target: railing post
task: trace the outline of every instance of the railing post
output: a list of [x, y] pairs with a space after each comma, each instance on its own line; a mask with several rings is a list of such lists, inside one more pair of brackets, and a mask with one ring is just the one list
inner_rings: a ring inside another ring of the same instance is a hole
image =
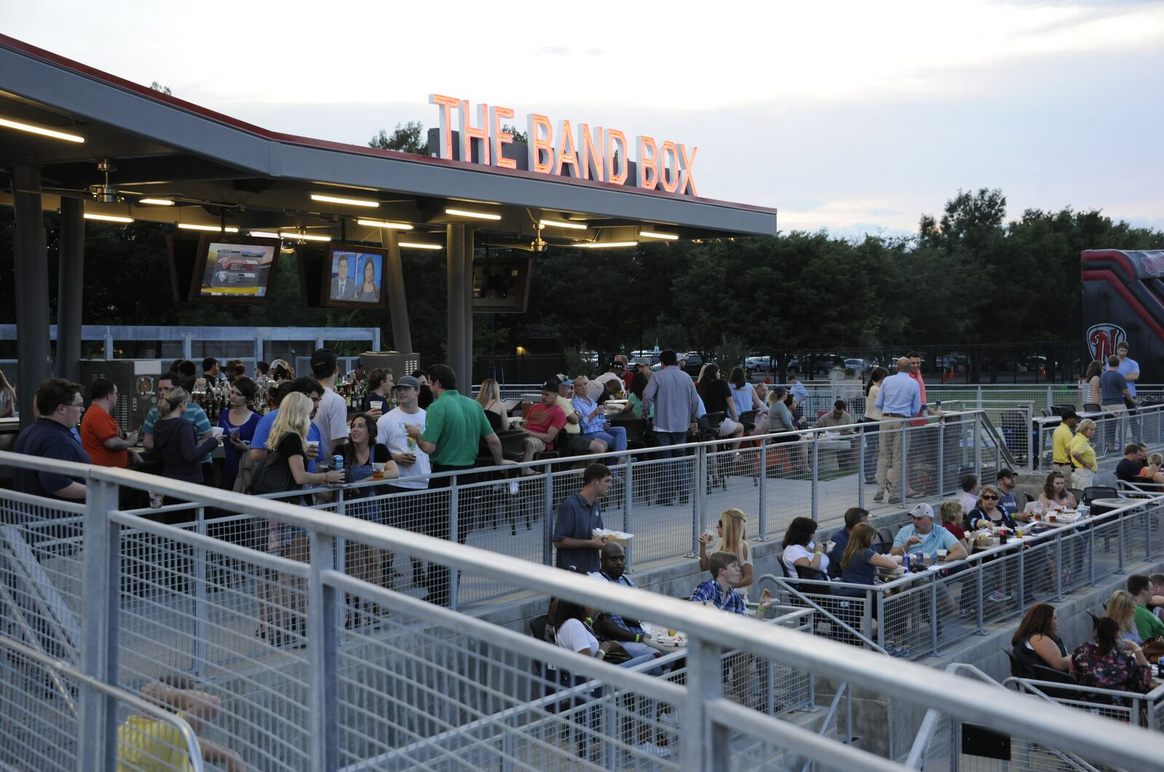
[[931, 642], [932, 652], [935, 656], [939, 653], [938, 648], [939, 626], [937, 592], [938, 584], [936, 571], [931, 576], [930, 606], [931, 622]]
[[1089, 586], [1096, 586], [1096, 545], [1095, 532], [1098, 524], [1093, 524], [1088, 530], [1090, 544], [1088, 552], [1089, 560], [1089, 565], [1088, 569], [1089, 573]]
[[1025, 551], [1021, 545], [1017, 548], [1018, 576], [1017, 582], [1019, 598], [1018, 598], [1020, 614], [1025, 614], [1026, 609], [1025, 594]]
[[1122, 512], [1117, 515], [1118, 528], [1119, 532], [1118, 537], [1118, 567], [1114, 574], [1122, 574], [1126, 573], [1124, 568], [1125, 560], [1125, 518]]
[[542, 515], [544, 536], [543, 553], [543, 561], [545, 565], [553, 565], [553, 548], [552, 544], [553, 518], [553, 475], [551, 466], [548, 462], [545, 466], [543, 489], [543, 510]]
[[[1063, 561], [1062, 536], [1058, 534], [1055, 542], [1056, 546], [1055, 595], [1054, 602], [1059, 602], [1062, 600], [1063, 588], [1063, 576], [1065, 569]], [[1075, 540], [1079, 539], [1077, 530], [1074, 534]]]
[[907, 494], [911, 486], [908, 477], [908, 465], [907, 460], [909, 443], [911, 438], [909, 421], [907, 420], [901, 422], [900, 430], [901, 434], [900, 441], [900, 455], [899, 488], [900, 500], [903, 508], [907, 501]]
[[[117, 684], [120, 622], [119, 613], [121, 559], [119, 527], [108, 519], [108, 512], [118, 509], [118, 488], [114, 483], [90, 478], [86, 480], [86, 511], [84, 516], [83, 557], [84, 582], [81, 590], [85, 613], [81, 615], [83, 639], [81, 646], [81, 667], [86, 674], [103, 683]], [[77, 754], [80, 772], [101, 772], [117, 767], [117, 705], [113, 698], [82, 684], [79, 691]]]
[[[206, 651], [209, 632], [207, 592], [207, 556], [205, 546], [197, 545], [193, 551], [195, 619], [195, 634], [193, 644], [193, 672], [197, 675], [201, 673], [203, 664], [206, 660]], [[207, 536], [207, 525], [205, 515], [205, 507], [199, 506], [196, 512], [196, 533], [202, 536]]]
[[758, 475], [758, 483], [759, 495], [758, 499], [759, 511], [759, 539], [763, 542], [767, 537], [768, 514], [767, 509], [767, 464], [768, 442], [761, 438], [759, 471]]
[[874, 590], [876, 600], [878, 625], [877, 642], [882, 649], [886, 649], [885, 642], [885, 632], [887, 625], [887, 618], [885, 612], [885, 594], [878, 590]]
[[310, 560], [308, 580], [307, 630], [308, 634], [308, 697], [309, 745], [312, 769], [329, 772], [339, 768], [338, 666], [337, 662], [338, 634], [335, 622], [339, 610], [337, 601], [338, 591], [324, 582], [323, 573], [335, 567], [335, 539], [330, 535], [313, 530], [310, 535]]
[[865, 509], [865, 497], [866, 465], [865, 461], [866, 453], [866, 442], [867, 428], [861, 431], [856, 440], [858, 449], [857, 460], [857, 477], [858, 507]]
[[680, 738], [681, 772], [727, 772], [729, 765], [730, 732], [722, 724], [712, 725], [712, 715], [707, 709], [708, 702], [722, 697], [721, 649], [715, 642], [702, 639], [692, 639], [688, 647], [688, 684], [681, 717], [682, 731]]
[[[458, 477], [455, 473], [450, 480], [450, 504], [449, 515], [450, 519], [449, 536], [450, 543], [457, 543], [459, 539], [459, 494]], [[448, 571], [448, 589], [449, 607], [455, 611], [458, 607], [459, 571], [450, 567]]]
[[977, 575], [975, 591], [976, 593], [976, 626], [975, 635], [986, 635], [984, 628], [984, 563], [979, 560], [977, 568]]
[[691, 482], [696, 487], [689, 496], [693, 506], [691, 521], [691, 527], [692, 547], [688, 557], [692, 557], [698, 554], [702, 517], [705, 501], [707, 466], [706, 446], [700, 444], [696, 449], [694, 464], [694, 474]]
[[1053, 390], [1051, 385], [1048, 385], [1046, 389], [1046, 406], [1049, 412], [1053, 406]]
[[945, 434], [946, 424], [944, 419], [939, 418], [938, 423], [938, 488], [937, 495], [940, 497], [944, 496], [945, 478]]
[[866, 593], [863, 615], [862, 626], [862, 631], [866, 637], [872, 640], [873, 636], [872, 622], [873, 618], [873, 606], [877, 594], [875, 590], [869, 588]]
[[[634, 478], [632, 457], [627, 454], [624, 472], [624, 493], [623, 497], [624, 523], [623, 530], [629, 533], [634, 533], [633, 522], [633, 498]], [[633, 566], [633, 539], [626, 541], [625, 552], [625, 566]], [[549, 524], [549, 518], [547, 517], [545, 530], [549, 531], [553, 529]]]
[[819, 444], [820, 434], [814, 434], [812, 440], [811, 505], [811, 516], [813, 520], [819, 521], [819, 471], [820, 465]]
[[981, 387], [979, 387], [979, 410], [974, 414], [973, 427], [974, 470], [975, 475], [981, 479], [982, 473], [982, 457], [981, 394]]

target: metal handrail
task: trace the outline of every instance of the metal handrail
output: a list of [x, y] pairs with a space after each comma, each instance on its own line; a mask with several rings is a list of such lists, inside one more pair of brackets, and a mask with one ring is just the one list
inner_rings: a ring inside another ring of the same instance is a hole
[[[416, 557], [592, 607], [687, 630], [690, 652], [710, 647], [740, 649], [815, 673], [828, 673], [843, 680], [859, 680], [869, 688], [901, 693], [901, 699], [928, 707], [939, 703], [966, 719], [1001, 731], [1036, 736], [1063, 747], [1105, 757], [1133, 768], [1149, 768], [1159, 760], [1155, 741], [1134, 728], [1089, 722], [1076, 711], [1050, 706], [1036, 714], [1023, 696], [1001, 698], [994, 690], [902, 660], [888, 673], [882, 655], [744, 618], [640, 589], [580, 580], [572, 573], [416, 533], [287, 504], [118, 469], [102, 469], [2, 452], [0, 462], [25, 468], [48, 469], [86, 478], [95, 484], [152, 490], [229, 510], [238, 509], [312, 531], [317, 538], [358, 540], [365, 545]], [[362, 594], [376, 602], [399, 605], [407, 599], [395, 593], [326, 568], [312, 567], [332, 587]], [[425, 617], [462, 627], [478, 622], [472, 617], [415, 600]], [[182, 543], [198, 536], [176, 528], [143, 520], [138, 526]], [[585, 661], [580, 669], [602, 678], [613, 674]], [[221, 541], [217, 548], [227, 554], [234, 545]], [[898, 690], [903, 677], [911, 683], [911, 689]], [[646, 693], [663, 693], [658, 684]], [[500, 629], [490, 626], [489, 635], [497, 636]], [[259, 554], [240, 547], [247, 556]]]
[[[770, 580], [800, 600], [807, 604], [817, 612], [863, 641], [868, 646], [881, 654], [888, 655], [888, 651], [862, 633], [856, 630], [800, 591], [788, 584], [785, 577], [781, 577], [768, 573], [760, 576], [755, 582], [758, 588], [760, 582]], [[865, 590], [872, 589], [865, 585], [856, 585], [844, 583], [834, 583], [815, 580], [798, 580], [823, 586], [858, 587]]]

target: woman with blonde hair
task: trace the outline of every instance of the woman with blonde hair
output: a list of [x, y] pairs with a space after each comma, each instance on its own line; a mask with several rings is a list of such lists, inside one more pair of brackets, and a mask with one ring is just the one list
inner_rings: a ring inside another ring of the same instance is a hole
[[1158, 453], [1154, 453], [1148, 456], [1147, 465], [1140, 470], [1138, 483], [1142, 484], [1151, 484], [1164, 485], [1164, 455]]
[[202, 442], [198, 443], [193, 425], [183, 417], [190, 397], [189, 393], [181, 388], [172, 388], [158, 399], [158, 420], [154, 426], [154, 447], [162, 462], [162, 476], [175, 480], [199, 484], [204, 483], [202, 459], [219, 445], [219, 439], [209, 434]]
[[1090, 419], [1085, 419], [1078, 424], [1074, 436], [1069, 447], [1069, 457], [1073, 467], [1072, 481], [1076, 488], [1086, 491], [1092, 484], [1094, 475], [1098, 470], [1095, 450], [1089, 442], [1097, 430], [1097, 423]]
[[737, 555], [742, 570], [739, 582], [733, 583], [732, 587], [746, 600], [747, 589], [753, 583], [753, 568], [746, 539], [746, 515], [738, 508], [729, 508], [722, 513], [716, 525], [716, 530], [719, 540], [708, 553], [708, 547], [715, 538], [704, 532], [700, 537], [699, 558], [701, 571], [707, 571], [710, 567], [710, 554], [718, 552], [728, 552]]
[[310, 416], [313, 406], [312, 401], [307, 395], [297, 392], [292, 392], [284, 397], [266, 443], [266, 450], [271, 451], [278, 451], [289, 468], [295, 485], [299, 487], [309, 484], [335, 484], [344, 482], [344, 474], [342, 470], [333, 470], [326, 472], [308, 472], [305, 465], [307, 436], [310, 426]]
[[1110, 618], [1117, 624], [1119, 640], [1128, 640], [1138, 645], [1143, 642], [1134, 621], [1136, 606], [1135, 598], [1125, 590], [1116, 590], [1110, 597], [1103, 615]]
[[510, 428], [509, 416], [504, 403], [501, 399], [499, 383], [493, 378], [487, 378], [482, 381], [476, 401], [481, 405], [488, 417], [490, 413], [497, 417], [497, 421], [490, 419], [490, 423], [494, 425], [495, 430], [505, 431]]
[[9, 417], [14, 416], [16, 405], [16, 396], [15, 391], [7, 379], [2, 371], [0, 371], [0, 418]]

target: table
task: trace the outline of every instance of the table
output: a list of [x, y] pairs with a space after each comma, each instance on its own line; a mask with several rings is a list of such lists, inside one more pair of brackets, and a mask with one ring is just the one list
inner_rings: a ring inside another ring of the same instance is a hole
[[1134, 503], [1134, 500], [1125, 498], [1104, 498], [1092, 500], [1090, 503], [1093, 515], [1100, 515], [1116, 509], [1128, 506]]

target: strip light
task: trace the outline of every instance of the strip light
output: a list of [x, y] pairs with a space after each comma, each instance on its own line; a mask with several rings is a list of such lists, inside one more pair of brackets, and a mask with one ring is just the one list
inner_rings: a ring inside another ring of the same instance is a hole
[[85, 213], [84, 216], [85, 219], [127, 224], [134, 222], [134, 218], [126, 216], [120, 216], [95, 213]]
[[446, 208], [445, 213], [449, 215], [466, 217], [486, 220], [497, 221], [502, 219], [500, 214], [473, 211], [454, 208]]
[[284, 239], [323, 242], [331, 242], [331, 237], [327, 236], [303, 233], [287, 232], [279, 232], [277, 236]]
[[77, 143], [83, 143], [86, 141], [83, 136], [55, 130], [31, 124], [20, 122], [5, 118], [0, 117], [0, 126], [14, 129], [62, 140]]
[[319, 202], [374, 208], [379, 207], [380, 202], [373, 200], [341, 197], [322, 194], [310, 194], [311, 200]]
[[226, 226], [224, 230], [221, 226], [217, 226], [189, 223], [179, 223], [178, 226], [181, 229], [221, 233], [221, 232], [232, 233], [237, 233], [239, 229], [234, 226]]
[[274, 232], [258, 231], [251, 231], [247, 234], [252, 237], [277, 239], [280, 238], [280, 234]]
[[678, 235], [666, 233], [647, 231], [640, 231], [640, 237], [658, 239], [671, 241], [678, 240]]
[[588, 226], [585, 224], [554, 220], [548, 220], [544, 219], [539, 221], [542, 227], [553, 227], [580, 230], [585, 230]]
[[143, 198], [138, 201], [139, 204], [144, 205], [169, 206], [174, 206], [175, 202], [169, 199], [153, 198]]
[[581, 244], [575, 244], [574, 247], [593, 249], [630, 247], [637, 246], [638, 242], [632, 241], [596, 242]]
[[406, 230], [413, 230], [413, 225], [406, 223], [402, 223], [379, 221], [363, 219], [357, 219], [357, 223], [364, 226], [381, 228], [385, 229]]
[[408, 242], [403, 242], [399, 242], [399, 247], [428, 250], [440, 250], [444, 248], [441, 245], [428, 243]]

